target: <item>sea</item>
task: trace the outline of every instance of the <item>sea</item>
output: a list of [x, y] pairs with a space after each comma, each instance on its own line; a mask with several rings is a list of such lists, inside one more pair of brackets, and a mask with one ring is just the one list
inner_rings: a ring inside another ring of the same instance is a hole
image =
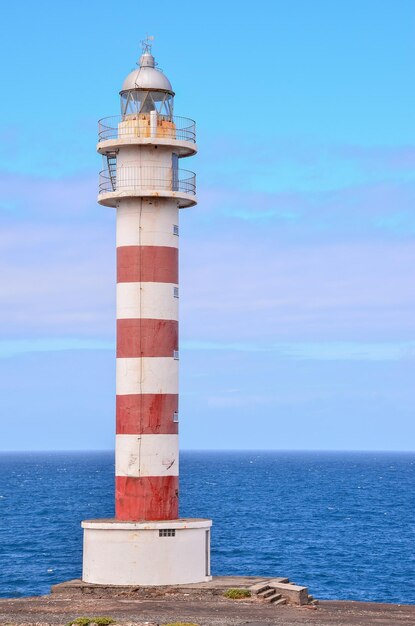
[[[181, 452], [180, 516], [212, 518], [212, 574], [220, 575], [284, 576], [299, 584], [308, 586], [311, 594], [320, 599], [340, 599], [415, 604], [415, 453], [335, 452], [198, 452]], [[109, 452], [0, 453], [0, 597], [30, 596], [48, 593], [51, 585], [81, 576], [82, 552], [81, 519], [113, 517], [114, 483], [114, 455]]]

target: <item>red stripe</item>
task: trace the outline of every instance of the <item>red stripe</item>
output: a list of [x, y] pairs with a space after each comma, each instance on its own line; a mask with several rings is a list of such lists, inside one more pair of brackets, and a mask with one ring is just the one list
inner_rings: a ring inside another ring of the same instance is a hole
[[116, 476], [116, 518], [123, 521], [142, 520], [172, 520], [178, 518], [178, 476], [152, 477], [120, 477]]
[[117, 282], [157, 282], [178, 283], [178, 249], [174, 247], [152, 246], [122, 246], [117, 248]]
[[138, 319], [117, 319], [117, 351], [116, 356], [120, 358], [159, 357], [169, 357], [173, 356], [173, 352], [178, 350], [178, 322], [174, 320], [165, 320], [140, 318]]
[[132, 394], [128, 395], [116, 395], [116, 434], [178, 434], [178, 423], [173, 421], [173, 416], [174, 412], [178, 411], [178, 394]]

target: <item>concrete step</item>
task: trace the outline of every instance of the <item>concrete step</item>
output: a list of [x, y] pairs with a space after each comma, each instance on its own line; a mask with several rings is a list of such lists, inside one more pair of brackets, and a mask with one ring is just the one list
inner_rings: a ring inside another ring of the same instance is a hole
[[253, 595], [257, 595], [264, 591], [265, 591], [270, 588], [269, 587], [268, 581], [264, 581], [251, 586], [249, 589]]
[[258, 597], [265, 599], [275, 594], [275, 589], [268, 587], [268, 588], [258, 593]]
[[274, 583], [269, 582], [269, 585], [274, 589], [276, 593], [281, 593], [282, 596], [287, 599], [287, 602], [291, 604], [302, 605], [308, 604], [308, 588], [306, 587], [283, 583]]
[[267, 599], [267, 601], [274, 604], [277, 602], [282, 598], [281, 594], [273, 592], [275, 593]]
[[278, 577], [276, 578], [264, 580], [254, 585], [249, 588], [252, 594], [257, 596], [267, 602], [282, 604], [289, 603], [287, 604], [302, 605], [314, 603], [314, 598], [308, 595], [308, 591], [307, 587], [300, 586], [290, 582], [288, 578], [282, 577]]
[[291, 584], [288, 578], [284, 577], [276, 577], [278, 578], [273, 578], [268, 581], [270, 586], [271, 586], [275, 583]]
[[287, 600], [286, 599], [281, 597], [280, 599], [276, 600], [273, 604], [278, 606], [279, 605], [285, 605], [287, 604]]

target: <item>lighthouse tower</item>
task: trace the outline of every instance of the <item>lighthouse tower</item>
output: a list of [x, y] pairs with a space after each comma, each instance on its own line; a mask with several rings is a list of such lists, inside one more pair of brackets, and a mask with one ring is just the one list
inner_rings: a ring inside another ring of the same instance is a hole
[[103, 157], [105, 168], [100, 174], [98, 203], [116, 209], [117, 288], [115, 519], [82, 521], [84, 536], [83, 581], [90, 583], [117, 585], [167, 585], [210, 580], [210, 519], [179, 519], [178, 371], [179, 367], [178, 323], [179, 286], [178, 281], [179, 209], [196, 205], [195, 174], [179, 167], [183, 158], [196, 154], [195, 124], [191, 119], [173, 116], [174, 92], [168, 79], [157, 67], [147, 38], [137, 68], [125, 78], [121, 91], [121, 115], [99, 121], [98, 151]]

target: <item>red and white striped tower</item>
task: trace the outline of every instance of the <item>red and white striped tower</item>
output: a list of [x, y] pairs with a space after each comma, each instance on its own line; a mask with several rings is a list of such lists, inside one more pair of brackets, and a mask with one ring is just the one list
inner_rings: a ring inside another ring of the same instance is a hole
[[115, 520], [90, 520], [84, 522], [84, 557], [83, 580], [94, 583], [160, 585], [210, 580], [210, 520], [178, 519], [179, 460], [178, 429], [178, 271], [179, 209], [196, 205], [195, 174], [178, 168], [180, 159], [196, 153], [194, 121], [173, 115], [174, 92], [168, 79], [156, 66], [148, 39], [136, 69], [127, 76], [121, 90], [121, 116], [100, 120], [98, 151], [104, 158], [105, 168], [100, 175], [99, 204], [116, 208], [117, 238], [116, 457]]

